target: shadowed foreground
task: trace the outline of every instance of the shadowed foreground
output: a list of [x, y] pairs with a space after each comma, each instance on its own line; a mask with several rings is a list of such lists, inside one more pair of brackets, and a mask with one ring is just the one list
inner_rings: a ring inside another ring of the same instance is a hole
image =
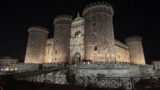
[[126, 90], [122, 88], [115, 89], [107, 88], [109, 89], [104, 88], [88, 87], [84, 87], [73, 85], [68, 84], [70, 85], [58, 85], [54, 84], [40, 83], [30, 82], [26, 81], [22, 81], [16, 80], [10, 77], [6, 77], [8, 78], [2, 78], [0, 82], [0, 87], [4, 88], [1, 90]]
[[[0, 90], [127, 90], [124, 88], [118, 88], [114, 89], [110, 88], [105, 88], [89, 87], [83, 87], [69, 84], [65, 85], [50, 84], [44, 83], [39, 83], [24, 81], [16, 80], [13, 78], [11, 77], [13, 76], [9, 76], [5, 77], [1, 77], [0, 84]], [[141, 87], [145, 85], [146, 86], [148, 86], [148, 83], [147, 82], [143, 80], [143, 81], [138, 82], [140, 83], [136, 83], [139, 84], [135, 86], [139, 89], [135, 89], [138, 90], [160, 90], [160, 88], [152, 88], [154, 87], [150, 88], [144, 89], [146, 87]]]

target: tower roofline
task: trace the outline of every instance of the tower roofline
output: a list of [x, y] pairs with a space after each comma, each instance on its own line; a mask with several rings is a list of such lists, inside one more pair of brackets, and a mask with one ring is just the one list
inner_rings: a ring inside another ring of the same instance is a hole
[[35, 31], [40, 31], [44, 32], [49, 33], [49, 29], [46, 28], [41, 26], [32, 26], [28, 28], [28, 32]]
[[92, 3], [86, 6], [83, 10], [82, 16], [83, 14], [83, 17], [85, 13], [91, 10], [99, 7], [104, 8], [110, 8], [112, 11], [114, 13], [112, 5], [106, 2], [94, 2], [96, 3]]
[[58, 15], [60, 16], [56, 16], [54, 19], [53, 23], [54, 25], [56, 21], [57, 23], [57, 21], [62, 19], [72, 21], [72, 16], [68, 15]]

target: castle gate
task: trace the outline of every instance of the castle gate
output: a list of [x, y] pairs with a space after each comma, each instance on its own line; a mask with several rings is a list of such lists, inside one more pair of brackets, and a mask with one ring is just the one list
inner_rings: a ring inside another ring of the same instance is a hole
[[74, 64], [75, 64], [81, 61], [81, 54], [80, 53], [76, 53], [74, 56]]

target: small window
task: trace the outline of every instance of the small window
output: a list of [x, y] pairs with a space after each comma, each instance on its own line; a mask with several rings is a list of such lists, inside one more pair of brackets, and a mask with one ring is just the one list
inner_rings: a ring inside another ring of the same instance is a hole
[[56, 57], [55, 60], [56, 62]]
[[95, 20], [95, 16], [92, 16], [92, 19]]
[[92, 16], [92, 23], [94, 27], [96, 24], [95, 20], [95, 16]]
[[97, 32], [93, 32], [93, 36], [96, 37], [97, 37]]
[[81, 37], [81, 32], [79, 30], [77, 33], [76, 31], [75, 38], [77, 38]]
[[58, 43], [58, 40], [56, 40], [56, 43]]
[[57, 54], [57, 50], [56, 49], [55, 54]]
[[96, 24], [95, 20], [94, 22], [93, 20], [93, 26], [97, 25]]
[[95, 52], [97, 50], [97, 46], [95, 46], [94, 49]]

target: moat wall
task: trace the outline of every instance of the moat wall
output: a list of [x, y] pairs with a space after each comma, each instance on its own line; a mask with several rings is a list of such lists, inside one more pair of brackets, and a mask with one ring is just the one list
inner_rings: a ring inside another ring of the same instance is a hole
[[98, 74], [102, 74], [106, 76], [104, 77], [149, 77], [154, 76], [154, 72], [153, 67], [152, 65], [137, 65], [126, 63], [112, 63], [114, 62], [110, 63], [106, 62], [107, 63], [94, 63], [88, 62], [85, 62], [77, 64], [77, 66], [73, 67], [73, 72], [77, 77], [82, 76], [92, 76], [96, 77]]

